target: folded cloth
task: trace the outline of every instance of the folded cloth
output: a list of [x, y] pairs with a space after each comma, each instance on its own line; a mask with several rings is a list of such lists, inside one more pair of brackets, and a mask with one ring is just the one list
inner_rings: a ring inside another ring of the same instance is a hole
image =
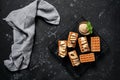
[[9, 56], [9, 59], [8, 60], [4, 60], [4, 65], [11, 71], [16, 71], [20, 70], [25, 69], [28, 67], [30, 61], [30, 57], [32, 50], [34, 38], [35, 30], [35, 17], [38, 16], [39, 16], [45, 20], [46, 22], [57, 25], [58, 23], [59, 25], [60, 17], [55, 7], [50, 4], [47, 2], [43, 0], [35, 0], [35, 1], [31, 3], [23, 8], [16, 10], [12, 11], [6, 18], [3, 19], [8, 22], [8, 23], [13, 29], [13, 37], [14, 42], [11, 48], [11, 52]]

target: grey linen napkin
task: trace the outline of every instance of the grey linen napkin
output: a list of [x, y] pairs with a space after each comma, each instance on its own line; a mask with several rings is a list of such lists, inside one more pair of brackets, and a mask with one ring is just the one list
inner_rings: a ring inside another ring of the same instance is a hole
[[8, 23], [13, 29], [13, 37], [14, 42], [11, 48], [11, 52], [9, 56], [9, 59], [5, 60], [4, 61], [4, 65], [11, 71], [16, 71], [20, 70], [25, 69], [28, 67], [30, 61], [30, 57], [32, 50], [34, 38], [35, 30], [35, 17], [38, 16], [42, 17], [46, 22], [57, 25], [58, 23], [59, 25], [60, 17], [55, 7], [50, 4], [47, 2], [43, 0], [35, 0], [35, 1], [31, 3], [23, 8], [16, 10], [15, 10], [10, 13], [9, 14], [6, 18], [3, 19], [8, 22]]

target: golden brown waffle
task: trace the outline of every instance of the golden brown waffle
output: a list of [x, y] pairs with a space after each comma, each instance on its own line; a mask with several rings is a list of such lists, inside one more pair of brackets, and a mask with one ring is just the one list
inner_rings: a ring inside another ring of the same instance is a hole
[[91, 37], [91, 51], [94, 52], [100, 52], [100, 37]]
[[70, 60], [72, 64], [72, 66], [78, 66], [80, 63], [80, 61], [76, 51], [74, 50], [70, 52], [68, 52], [68, 53]]
[[79, 55], [80, 59], [81, 64], [82, 63], [91, 62], [95, 61], [95, 58], [94, 53], [90, 53], [86, 54], [83, 54]]
[[86, 37], [81, 37], [77, 39], [79, 40], [78, 41], [80, 49], [82, 53], [90, 51], [90, 49], [88, 45], [88, 42]]
[[78, 37], [78, 33], [73, 32], [69, 32], [68, 41], [68, 47], [73, 48], [75, 48], [77, 39]]
[[63, 58], [67, 55], [67, 40], [59, 40], [58, 43], [58, 55]]

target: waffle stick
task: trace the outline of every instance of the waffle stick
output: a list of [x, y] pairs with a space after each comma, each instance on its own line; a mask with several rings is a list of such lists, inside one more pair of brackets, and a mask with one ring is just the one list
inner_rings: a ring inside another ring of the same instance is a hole
[[72, 64], [72, 66], [76, 66], [80, 65], [80, 61], [76, 51], [74, 50], [69, 52], [68, 53], [69, 57]]
[[61, 56], [59, 57], [64, 58], [67, 54], [67, 40], [59, 40], [58, 43], [58, 56]]
[[80, 62], [83, 63], [91, 62], [95, 61], [95, 57], [94, 53], [90, 53], [86, 54], [83, 54], [79, 55], [80, 58]]
[[100, 52], [100, 37], [91, 37], [91, 51], [94, 52]]
[[82, 53], [90, 51], [90, 49], [88, 45], [88, 42], [86, 37], [81, 37], [77, 39], [79, 40], [78, 41], [80, 49]]
[[68, 47], [71, 48], [75, 48], [77, 39], [78, 37], [78, 33], [73, 32], [69, 32], [68, 39]]

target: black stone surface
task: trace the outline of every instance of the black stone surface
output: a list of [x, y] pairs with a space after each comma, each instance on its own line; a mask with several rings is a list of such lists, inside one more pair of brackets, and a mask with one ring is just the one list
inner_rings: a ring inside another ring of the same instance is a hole
[[120, 80], [120, 75], [119, 77], [120, 71], [120, 31], [119, 33], [120, 27], [120, 0], [68, 0], [45, 0], [47, 1], [56, 7], [59, 12], [61, 19], [60, 25], [56, 26], [48, 24], [38, 17], [36, 19], [36, 32], [33, 50], [31, 57], [31, 61], [29, 66], [28, 69], [16, 72], [9, 72], [3, 64], [3, 60], [8, 58], [9, 54], [11, 50], [10, 48], [13, 42], [12, 30], [10, 26], [4, 21], [2, 19], [7, 16], [10, 11], [21, 8], [33, 1], [34, 0], [0, 0], [0, 80], [74, 80], [71, 76], [66, 70], [51, 54], [48, 49], [48, 44], [52, 42], [55, 39], [74, 23], [74, 21], [83, 16], [87, 19], [91, 21], [93, 25], [97, 30], [100, 35], [104, 38], [109, 46], [110, 50], [110, 52], [105, 54], [107, 55], [102, 59], [100, 60], [95, 67], [89, 69], [84, 73], [80, 79], [81, 80]]

